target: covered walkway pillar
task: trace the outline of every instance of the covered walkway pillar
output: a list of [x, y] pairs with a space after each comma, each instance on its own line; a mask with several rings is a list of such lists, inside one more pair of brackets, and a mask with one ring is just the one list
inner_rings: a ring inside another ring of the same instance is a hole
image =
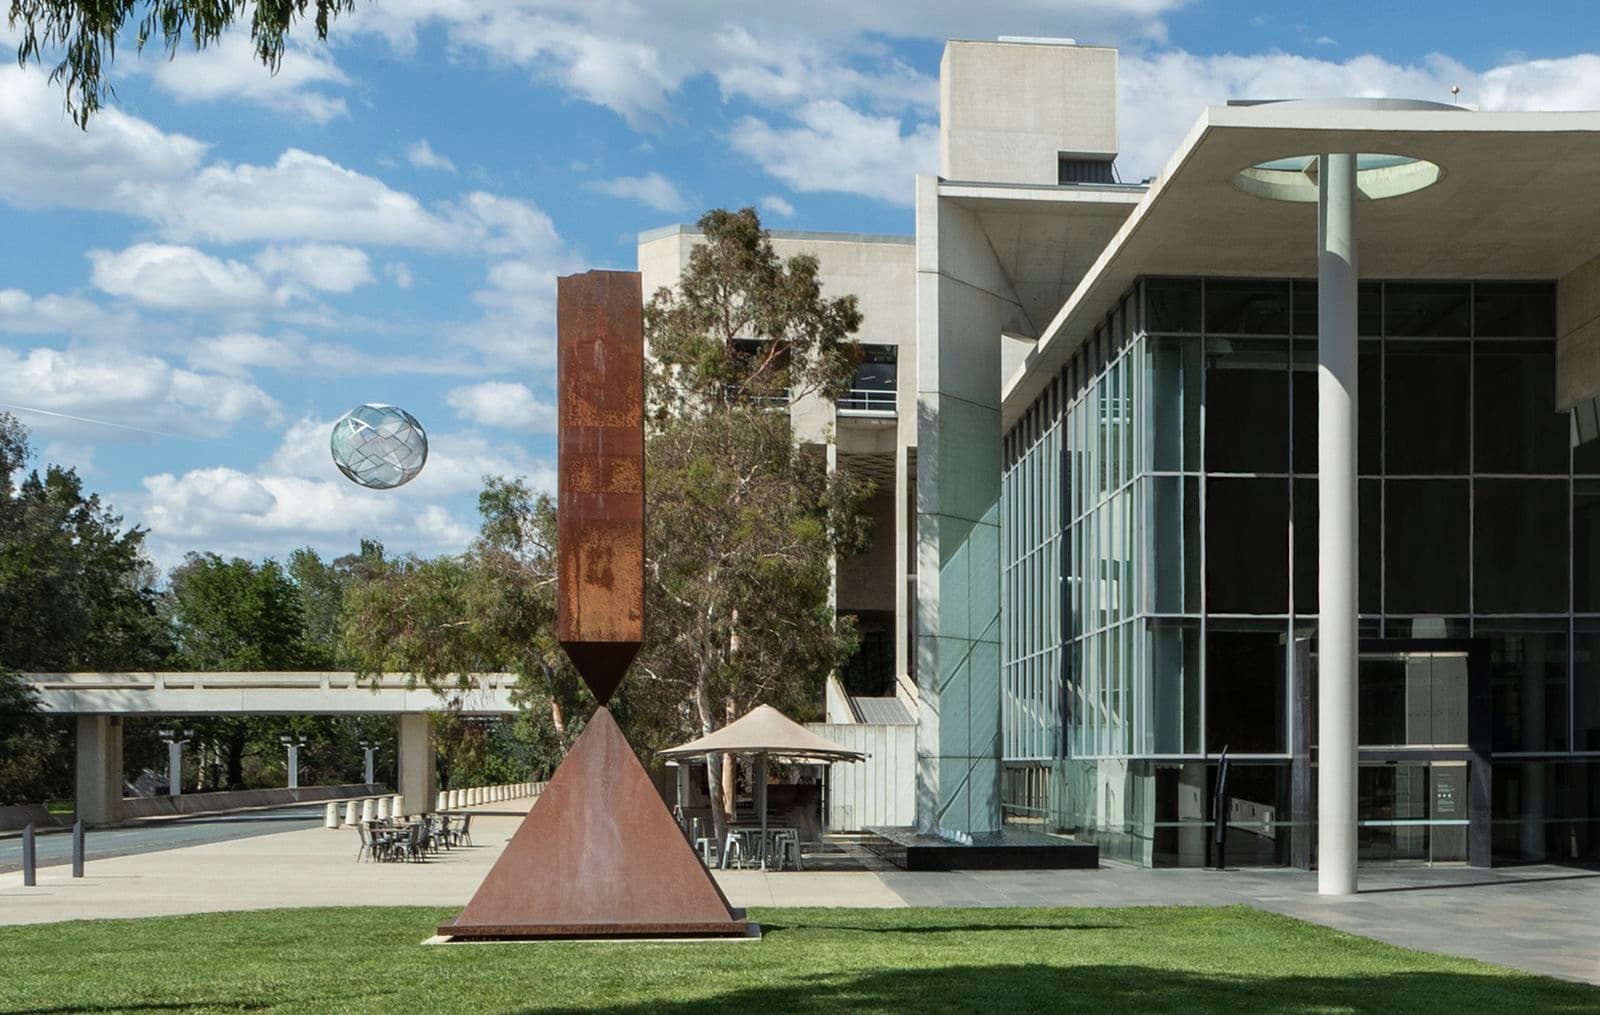
[[76, 720], [76, 778], [75, 805], [78, 819], [89, 825], [111, 824], [120, 821], [123, 784], [122, 721], [120, 717], [100, 715], [79, 715]]
[[436, 745], [432, 733], [429, 716], [423, 713], [406, 713], [399, 716], [398, 789], [407, 815], [422, 814], [433, 810], [437, 799]]
[[1318, 283], [1319, 626], [1318, 631], [1318, 884], [1321, 895], [1354, 894], [1357, 883], [1357, 664], [1358, 660], [1357, 595], [1358, 546], [1357, 485], [1357, 262], [1355, 230], [1356, 155], [1330, 153], [1319, 158]]

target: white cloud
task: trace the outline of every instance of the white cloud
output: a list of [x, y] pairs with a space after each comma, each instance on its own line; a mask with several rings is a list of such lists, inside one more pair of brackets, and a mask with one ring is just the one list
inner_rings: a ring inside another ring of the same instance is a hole
[[688, 207], [688, 202], [671, 181], [659, 173], [653, 171], [645, 175], [633, 177], [618, 177], [606, 180], [589, 181], [584, 185], [590, 189], [616, 197], [637, 202], [659, 211], [670, 213], [680, 213]]
[[[161, 359], [109, 348], [86, 350], [39, 347], [24, 353], [0, 345], [0, 401], [45, 412], [29, 419], [30, 425], [56, 438], [100, 441], [116, 438], [119, 429], [186, 433], [213, 436], [217, 431], [250, 416], [275, 422], [280, 413], [278, 403], [258, 387], [242, 379], [176, 368]], [[81, 417], [91, 422], [61, 418], [44, 413]]]
[[51, 294], [35, 297], [21, 289], [0, 289], [0, 331], [23, 334], [64, 334], [82, 338], [125, 337], [133, 333], [138, 323], [138, 316], [129, 312], [109, 312], [94, 302], [78, 296]]
[[456, 168], [450, 159], [435, 152], [425, 137], [405, 146], [405, 159], [414, 167], [419, 168], [455, 172]]
[[384, 273], [399, 289], [409, 289], [412, 285], [414, 280], [412, 272], [408, 265], [403, 262], [388, 262], [384, 268]]
[[464, 238], [461, 227], [425, 208], [414, 196], [392, 189], [379, 180], [344, 167], [323, 156], [290, 147], [271, 166], [217, 163], [178, 183], [150, 192], [139, 209], [160, 225], [168, 236], [179, 240], [227, 243], [293, 240], [404, 246], [437, 249], [459, 246]]
[[840, 191], [908, 206], [914, 199], [914, 175], [937, 171], [937, 128], [931, 124], [916, 124], [906, 133], [897, 114], [869, 115], [834, 100], [811, 102], [797, 112], [798, 125], [778, 127], [752, 116], [737, 121], [729, 138], [734, 149], [753, 159], [761, 168], [801, 192]]
[[480, 425], [545, 433], [554, 432], [556, 425], [556, 406], [541, 399], [523, 383], [491, 381], [453, 389], [446, 394], [446, 402], [463, 418]]
[[127, 297], [141, 304], [158, 308], [225, 312], [252, 308], [268, 303], [273, 296], [261, 276], [243, 262], [216, 259], [191, 247], [142, 242], [119, 252], [90, 251], [93, 285], [110, 294]]
[[58, 205], [90, 209], [127, 210], [151, 187], [186, 178], [198, 167], [207, 145], [182, 135], [167, 133], [112, 106], [97, 114], [89, 131], [81, 131], [66, 117], [61, 90], [47, 83], [47, 72], [0, 63], [0, 199], [28, 209]]
[[739, 94], [763, 104], [793, 104], [826, 99], [863, 102], [875, 109], [912, 105], [928, 107], [936, 100], [931, 78], [895, 59], [877, 39], [887, 37], [932, 40], [992, 37], [996, 25], [1026, 25], [1034, 34], [1078, 37], [1111, 43], [1135, 38], [1159, 41], [1165, 37], [1161, 17], [1182, 0], [1092, 0], [1065, 5], [1055, 0], [1006, 0], [978, 6], [962, 0], [821, 0], [805, 4], [753, 4], [740, 0], [639, 4], [630, 0], [602, 0], [577, 6], [544, 0], [510, 0], [492, 5], [458, 0], [390, 0], [380, 7], [358, 7], [343, 27], [384, 36], [399, 52], [413, 53], [423, 26], [442, 25], [454, 51], [479, 51], [494, 61], [527, 69], [536, 79], [551, 81], [584, 100], [607, 107], [638, 128], [671, 118], [671, 101], [690, 77], [714, 75], [726, 95]]
[[[276, 73], [261, 63], [247, 34], [233, 32], [198, 52], [186, 48], [172, 58], [156, 61], [151, 73], [157, 87], [181, 103], [226, 101], [255, 103], [280, 113], [322, 124], [349, 114], [345, 99], [328, 94], [328, 88], [348, 86], [349, 78], [339, 69], [325, 46], [289, 42]], [[136, 72], [150, 65], [133, 61], [129, 67]]]
[[1560, 59], [1510, 63], [1479, 73], [1448, 57], [1436, 53], [1415, 64], [1399, 64], [1369, 54], [1338, 62], [1283, 53], [1202, 56], [1174, 50], [1147, 56], [1124, 53], [1119, 60], [1121, 149], [1118, 165], [1123, 179], [1134, 180], [1157, 173], [1205, 106], [1242, 98], [1399, 97], [1451, 101], [1450, 86], [1461, 86], [1460, 102], [1489, 110], [1529, 109], [1564, 110], [1600, 108], [1600, 56], [1585, 54]]
[[281, 340], [247, 332], [239, 332], [197, 340], [188, 354], [187, 361], [192, 368], [236, 376], [247, 376], [253, 369], [264, 368], [279, 370], [291, 368], [301, 361], [300, 354]]
[[291, 247], [269, 246], [256, 256], [255, 265], [264, 275], [324, 292], [349, 293], [359, 286], [374, 281], [368, 254], [356, 248], [333, 244], [305, 244]]
[[761, 211], [771, 216], [786, 218], [792, 217], [795, 213], [795, 208], [790, 202], [778, 195], [766, 195], [759, 199], [758, 206]]

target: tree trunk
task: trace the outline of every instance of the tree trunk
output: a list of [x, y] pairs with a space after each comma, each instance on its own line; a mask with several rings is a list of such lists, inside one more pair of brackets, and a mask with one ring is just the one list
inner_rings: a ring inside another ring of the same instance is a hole
[[[723, 784], [720, 776], [720, 757], [715, 753], [705, 754], [708, 794], [711, 801], [711, 817], [714, 835], [720, 848], [726, 837], [726, 820], [724, 806]], [[707, 667], [702, 664], [694, 689], [694, 700], [700, 721], [702, 736], [713, 731], [712, 708], [709, 696]]]
[[[725, 810], [725, 821], [732, 823], [736, 814], [736, 757], [731, 754], [723, 754], [721, 778], [723, 786], [723, 799]], [[737, 718], [733, 701], [729, 699], [726, 704], [725, 726]]]

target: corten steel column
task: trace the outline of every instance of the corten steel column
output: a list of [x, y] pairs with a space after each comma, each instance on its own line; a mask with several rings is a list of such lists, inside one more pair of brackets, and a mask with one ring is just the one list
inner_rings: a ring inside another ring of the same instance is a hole
[[642, 643], [645, 627], [644, 410], [641, 278], [636, 272], [594, 272], [558, 279], [558, 640], [600, 705], [461, 916], [439, 927], [441, 935], [452, 938], [742, 936], [748, 928], [742, 911], [734, 911], [688, 842], [606, 706]]
[[1319, 157], [1318, 249], [1319, 559], [1318, 702], [1318, 888], [1323, 895], [1354, 894], [1357, 883], [1357, 582], [1358, 560], [1357, 466], [1357, 264], [1355, 230], [1356, 158], [1353, 154], [1332, 154]]

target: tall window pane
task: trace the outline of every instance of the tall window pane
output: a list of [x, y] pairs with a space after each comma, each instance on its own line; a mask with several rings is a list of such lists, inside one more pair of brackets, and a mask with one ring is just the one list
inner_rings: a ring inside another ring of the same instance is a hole
[[1479, 342], [1475, 344], [1475, 467], [1477, 472], [1566, 474], [1571, 420], [1568, 413], [1557, 411], [1555, 403], [1555, 347], [1553, 342]]
[[1389, 342], [1384, 347], [1384, 419], [1386, 474], [1393, 475], [1467, 474], [1470, 439], [1470, 347], [1468, 342]]
[[1207, 608], [1209, 613], [1284, 614], [1288, 609], [1288, 552], [1289, 480], [1278, 478], [1210, 478], [1207, 485], [1206, 540]]
[[1492, 749], [1496, 752], [1562, 751], [1568, 748], [1567, 630], [1565, 620], [1483, 620], [1475, 622], [1474, 634], [1489, 641], [1493, 727]]
[[1206, 637], [1206, 748], [1210, 753], [1227, 749], [1232, 753], [1276, 753], [1286, 751], [1286, 665], [1285, 630], [1277, 625], [1209, 620]]
[[1206, 339], [1206, 470], [1210, 472], [1288, 472], [1289, 399], [1288, 346], [1287, 340], [1257, 339]]
[[1288, 280], [1210, 280], [1206, 283], [1205, 300], [1205, 331], [1211, 334], [1288, 335], [1290, 328], [1290, 290]]
[[1150, 649], [1148, 663], [1152, 668], [1153, 686], [1152, 719], [1154, 730], [1154, 749], [1157, 753], [1172, 754], [1199, 751], [1198, 732], [1201, 712], [1200, 689], [1200, 630], [1198, 622], [1159, 619], [1150, 621]]
[[1523, 283], [1479, 283], [1474, 286], [1474, 334], [1486, 338], [1509, 337], [1554, 337], [1556, 333], [1556, 300], [1555, 285], [1545, 282]]
[[1600, 751], [1600, 622], [1580, 619], [1575, 624], [1572, 667], [1574, 712], [1572, 750], [1577, 751]]
[[1390, 283], [1385, 286], [1384, 305], [1385, 335], [1389, 337], [1466, 337], [1470, 335], [1470, 286], [1466, 283]]
[[1469, 484], [1463, 480], [1392, 480], [1387, 482], [1384, 523], [1385, 581], [1385, 611], [1390, 614], [1440, 614], [1469, 612]]
[[1474, 536], [1475, 606], [1478, 613], [1565, 613], [1568, 608], [1568, 483], [1564, 480], [1478, 479], [1475, 484]]
[[1572, 564], [1573, 570], [1573, 611], [1581, 613], [1600, 613], [1600, 481], [1581, 480], [1574, 483]]
[[1153, 541], [1150, 569], [1153, 579], [1152, 609], [1158, 613], [1197, 613], [1200, 609], [1200, 521], [1199, 482], [1197, 477], [1157, 476], [1146, 481], [1151, 497]]
[[1148, 397], [1151, 431], [1152, 468], [1157, 471], [1198, 471], [1200, 467], [1201, 339], [1156, 336], [1148, 339], [1151, 391]]
[[1199, 333], [1201, 329], [1201, 282], [1197, 279], [1166, 279], [1152, 278], [1145, 281], [1147, 315], [1147, 330], [1153, 333], [1164, 332]]

